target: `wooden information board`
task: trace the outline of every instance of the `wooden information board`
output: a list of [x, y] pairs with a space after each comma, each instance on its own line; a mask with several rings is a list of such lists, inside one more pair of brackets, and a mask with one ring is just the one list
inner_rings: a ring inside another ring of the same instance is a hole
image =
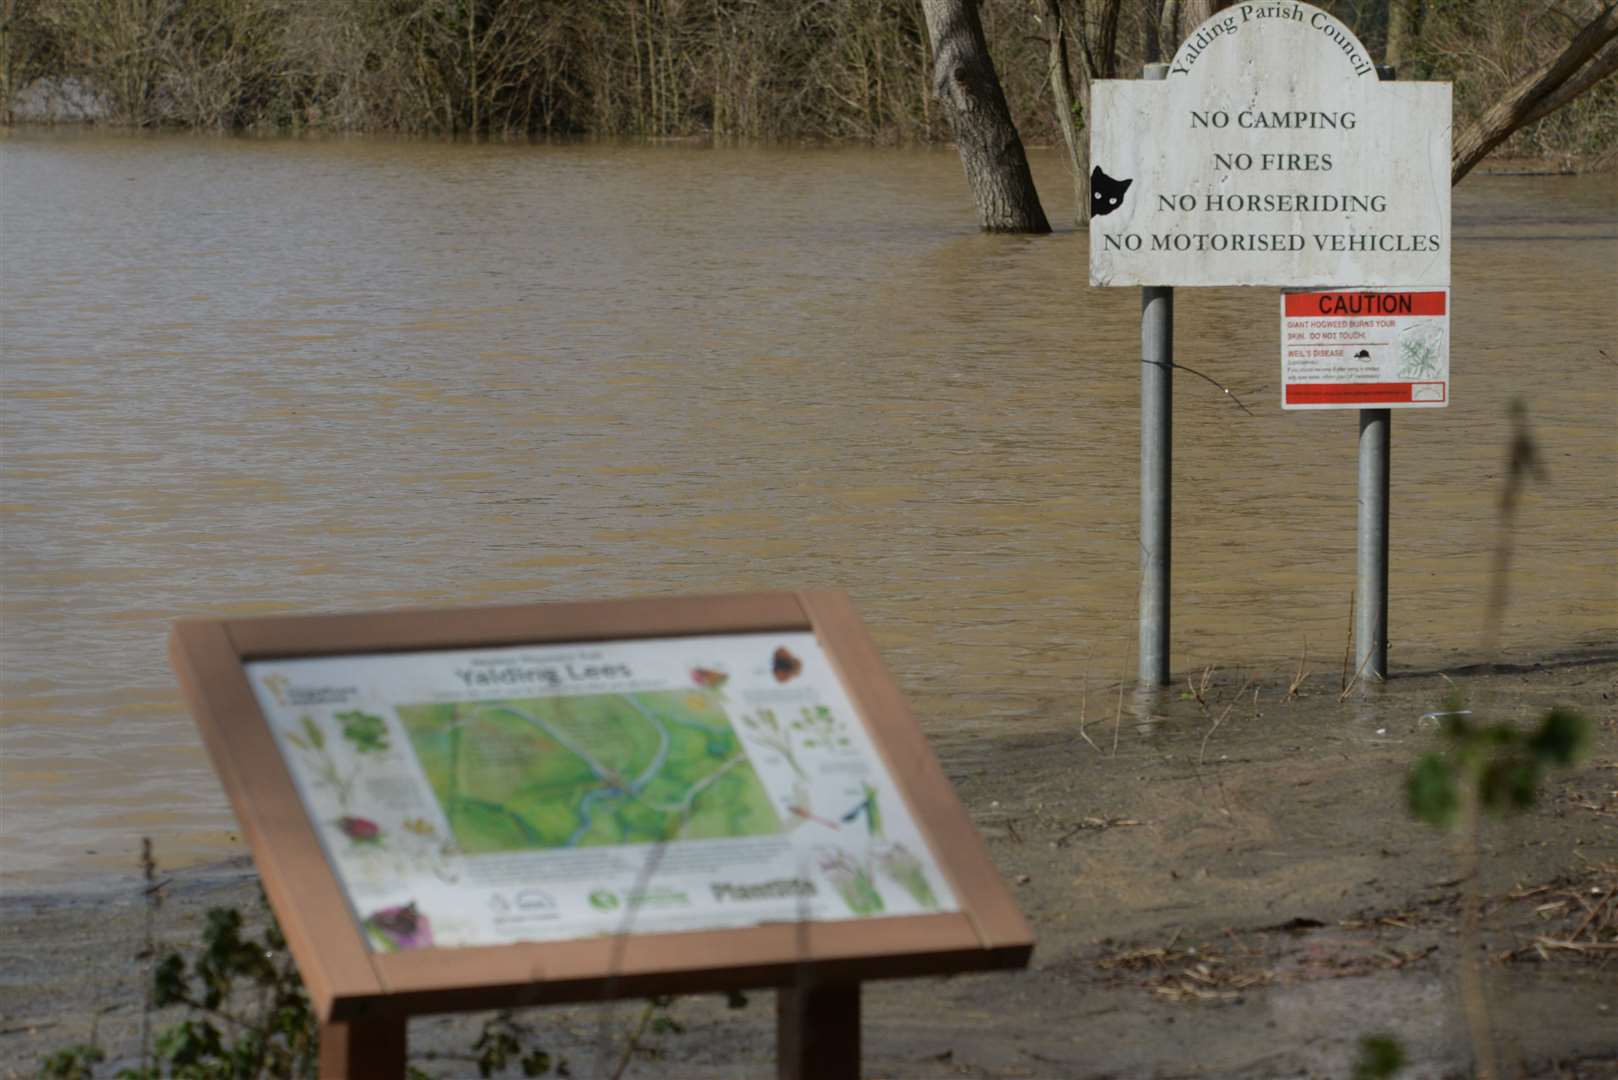
[[343, 615], [179, 621], [170, 640], [173, 663], [322, 1023], [322, 1074], [401, 1076], [408, 1015], [746, 988], [779, 988], [781, 1075], [857, 1075], [859, 981], [1026, 965], [1031, 934], [847, 597], [837, 592], [778, 593]]

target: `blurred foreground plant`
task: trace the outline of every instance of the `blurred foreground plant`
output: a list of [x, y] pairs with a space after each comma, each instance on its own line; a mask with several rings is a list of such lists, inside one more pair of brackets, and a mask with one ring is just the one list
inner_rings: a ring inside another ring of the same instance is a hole
[[1456, 857], [1462, 883], [1459, 969], [1461, 998], [1473, 1044], [1476, 1075], [1484, 1080], [1501, 1076], [1495, 1054], [1479, 958], [1481, 930], [1482, 896], [1479, 850], [1482, 812], [1501, 814], [1528, 809], [1537, 799], [1541, 777], [1548, 765], [1566, 766], [1576, 761], [1588, 738], [1588, 723], [1578, 711], [1559, 706], [1548, 709], [1535, 729], [1526, 732], [1506, 723], [1475, 724], [1460, 692], [1452, 690], [1439, 714], [1446, 750], [1423, 755], [1411, 768], [1406, 787], [1410, 812], [1421, 820], [1442, 827], [1455, 827]]
[[1439, 715], [1448, 751], [1428, 753], [1415, 762], [1407, 781], [1409, 808], [1416, 817], [1433, 825], [1450, 826], [1461, 816], [1463, 825], [1476, 825], [1466, 820], [1466, 803], [1475, 803], [1472, 809], [1498, 813], [1526, 809], [1534, 804], [1542, 774], [1548, 765], [1568, 766], [1576, 760], [1588, 738], [1588, 726], [1583, 716], [1570, 708], [1554, 707], [1547, 712], [1534, 732], [1524, 732], [1507, 724], [1473, 724], [1458, 692], [1451, 691]]

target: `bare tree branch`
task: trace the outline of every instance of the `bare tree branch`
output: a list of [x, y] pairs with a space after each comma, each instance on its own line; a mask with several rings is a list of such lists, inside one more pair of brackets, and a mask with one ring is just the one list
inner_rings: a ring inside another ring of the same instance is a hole
[[[1546, 107], [1575, 76], [1584, 79], [1581, 69], [1618, 36], [1618, 3], [1607, 2], [1558, 56], [1519, 81], [1500, 102], [1488, 109], [1455, 140], [1452, 150], [1452, 184], [1458, 183], [1494, 148], [1527, 123], [1552, 111]], [[1573, 93], [1560, 103], [1565, 104], [1578, 94]], [[1591, 85], [1604, 75], [1597, 74]]]
[[1618, 70], [1618, 40], [1610, 43], [1599, 53], [1573, 78], [1554, 93], [1545, 98], [1523, 121], [1524, 126], [1530, 125], [1564, 107]]

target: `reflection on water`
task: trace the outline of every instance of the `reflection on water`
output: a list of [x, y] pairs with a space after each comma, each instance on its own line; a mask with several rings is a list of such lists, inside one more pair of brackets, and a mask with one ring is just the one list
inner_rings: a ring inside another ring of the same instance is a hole
[[[167, 621], [185, 615], [482, 603], [807, 585], [840, 586], [853, 594], [932, 736], [946, 751], [988, 731], [1076, 720], [1082, 692], [1132, 671], [1136, 574], [1138, 291], [1085, 289], [1085, 236], [982, 237], [952, 152], [451, 145], [378, 139], [307, 142], [24, 134], [0, 143], [4, 369], [3, 859], [11, 886], [82, 876], [127, 861], [144, 831], [171, 862], [232, 852], [232, 824], [164, 658]], [[1526, 398], [1551, 478], [1523, 506], [1505, 647], [1540, 650], [1613, 637], [1618, 263], [1611, 178], [1472, 178], [1455, 194], [1454, 408], [1394, 418], [1392, 664], [1409, 668], [1467, 653], [1478, 639], [1511, 396]], [[1249, 418], [1201, 380], [1182, 378], [1176, 405], [1174, 667], [1271, 663], [1341, 652], [1353, 575], [1356, 422], [1352, 413], [1281, 413], [1275, 290], [1180, 290], [1178, 358], [1229, 383], [1257, 414]], [[1035, 155], [1054, 218], [1068, 187], [1055, 155]]]

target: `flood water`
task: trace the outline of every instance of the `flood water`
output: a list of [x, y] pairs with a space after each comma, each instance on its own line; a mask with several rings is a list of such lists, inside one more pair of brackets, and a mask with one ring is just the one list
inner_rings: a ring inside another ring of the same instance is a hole
[[[834, 585], [851, 593], [937, 746], [1076, 719], [1084, 693], [1133, 671], [1138, 456], [1139, 290], [1086, 288], [1085, 236], [983, 237], [952, 150], [463, 145], [381, 139], [293, 141], [24, 133], [0, 141], [0, 314], [3, 342], [0, 856], [6, 889], [84, 882], [129, 868], [144, 833], [169, 865], [238, 853], [233, 822], [168, 669], [164, 640], [172, 618]], [[1618, 191], [1607, 177], [1470, 177], [1454, 194], [1452, 408], [1394, 415], [1390, 662], [1396, 672], [1478, 658], [1514, 397], [1524, 400], [1547, 474], [1520, 507], [1502, 648], [1527, 658], [1618, 636]], [[1178, 291], [1177, 359], [1227, 383], [1254, 414], [1186, 372], [1176, 379], [1173, 668], [1282, 668], [1305, 649], [1332, 669], [1342, 656], [1354, 575], [1356, 414], [1281, 412], [1276, 289]], [[1058, 156], [1035, 151], [1035, 173], [1053, 220], [1066, 216], [1069, 186]]]

